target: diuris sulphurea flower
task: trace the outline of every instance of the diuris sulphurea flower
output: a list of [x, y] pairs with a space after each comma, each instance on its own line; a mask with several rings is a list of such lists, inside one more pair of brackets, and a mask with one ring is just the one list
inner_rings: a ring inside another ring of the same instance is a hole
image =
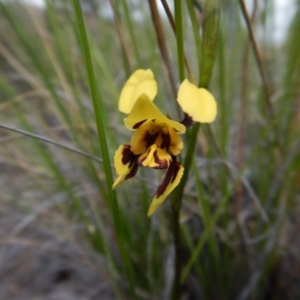
[[183, 174], [184, 169], [182, 165], [177, 161], [176, 156], [183, 150], [183, 142], [179, 135], [185, 133], [186, 127], [191, 125], [196, 122], [209, 123], [215, 119], [217, 112], [217, 106], [214, 97], [205, 89], [197, 87], [186, 79], [182, 83], [179, 88], [177, 100], [182, 109], [185, 114], [185, 119], [180, 123], [172, 120], [165, 116], [153, 102], [152, 102], [157, 93], [157, 85], [151, 70], [137, 70], [132, 74], [123, 87], [119, 100], [119, 110], [129, 115], [124, 120], [125, 126], [130, 130], [134, 131], [131, 139], [130, 144], [121, 145], [117, 150], [114, 157], [114, 164], [116, 172], [118, 176], [113, 185], [113, 188], [136, 174], [139, 166], [148, 167], [155, 169], [167, 169], [156, 191], [148, 211], [150, 217], [179, 183]]

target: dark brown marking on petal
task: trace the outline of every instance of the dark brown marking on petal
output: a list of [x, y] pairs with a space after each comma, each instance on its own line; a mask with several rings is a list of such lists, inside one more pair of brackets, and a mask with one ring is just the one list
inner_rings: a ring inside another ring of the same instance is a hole
[[138, 155], [136, 155], [130, 150], [131, 146], [129, 145], [124, 145], [124, 148], [122, 152], [122, 161], [123, 165], [125, 165], [129, 163], [129, 168], [131, 168], [136, 161], [138, 157]]
[[133, 129], [138, 129], [143, 123], [147, 121], [147, 119], [146, 119], [144, 120], [143, 120], [137, 123], [133, 126]]
[[193, 121], [192, 117], [185, 113], [185, 117], [184, 118], [180, 123], [187, 127], [189, 127], [195, 124], [197, 122]]
[[129, 173], [128, 173], [124, 179], [125, 180], [129, 179], [135, 176], [138, 170], [139, 164], [138, 166], [137, 161], [134, 161], [133, 165]]
[[154, 169], [166, 169], [169, 165], [169, 161], [166, 159], [160, 159], [157, 153], [157, 150], [155, 150], [153, 154], [155, 163], [159, 166], [154, 167]]
[[172, 158], [171, 163], [167, 171], [164, 175], [161, 182], [158, 187], [155, 193], [155, 195], [157, 198], [162, 195], [165, 191], [168, 185], [172, 182], [174, 182], [175, 179], [178, 173], [180, 166], [180, 164], [176, 162], [176, 157], [172, 155]]
[[141, 159], [142, 158], [138, 158], [137, 163], [137, 164], [141, 166], [143, 162], [147, 157], [149, 154], [151, 150], [152, 149], [148, 148], [147, 153], [148, 154]]
[[161, 145], [160, 146], [161, 149], [168, 149], [170, 145], [171, 141], [169, 133], [165, 134], [162, 134], [162, 139], [163, 141]]
[[147, 132], [144, 138], [145, 141], [147, 141], [146, 147], [148, 148], [149, 147], [152, 145], [153, 145], [157, 138], [159, 134], [159, 132], [153, 133], [155, 134], [149, 134], [151, 133]]
[[178, 161], [176, 164], [176, 169], [174, 171], [173, 176], [171, 182], [172, 184], [176, 178], [181, 166], [181, 165]]

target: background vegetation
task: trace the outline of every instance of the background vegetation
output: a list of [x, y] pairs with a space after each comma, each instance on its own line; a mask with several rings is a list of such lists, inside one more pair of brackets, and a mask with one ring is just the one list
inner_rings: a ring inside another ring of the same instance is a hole
[[[157, 1], [80, 1], [45, 1], [45, 7], [41, 9], [13, 1], [0, 3], [0, 187], [1, 218], [17, 213], [20, 218], [0, 236], [4, 245], [27, 230], [32, 222], [39, 221], [58, 238], [70, 240], [86, 257], [92, 253], [104, 260], [93, 264], [112, 290], [108, 297], [119, 299], [166, 299], [172, 294], [173, 299], [295, 299], [300, 298], [300, 238], [299, 234], [300, 190], [300, 54], [299, 50], [300, 2], [295, 2], [295, 13], [282, 42], [274, 39], [274, 1], [248, 1], [249, 7], [245, 7], [243, 1], [189, 1], [175, 1], [175, 14], [170, 3], [171, 11], [176, 27], [177, 39], [163, 8], [159, 10], [162, 33], [154, 25], [149, 3]], [[117, 109], [118, 96], [124, 83], [134, 69], [152, 69], [157, 79], [159, 92], [156, 102], [161, 109], [175, 119], [180, 120], [174, 100], [174, 85], [178, 86], [184, 71], [182, 46], [195, 80], [203, 86], [208, 84], [218, 103], [218, 115], [214, 124], [190, 131], [185, 138], [186, 145], [182, 160], [193, 158], [184, 189], [180, 214], [180, 253], [174, 250], [173, 213], [169, 199], [150, 219], [146, 217], [148, 206], [163, 173], [142, 168], [136, 177], [118, 187], [116, 194], [111, 191], [112, 158], [118, 146], [129, 141], [131, 133], [123, 127], [123, 115]], [[216, 13], [207, 27], [208, 44], [204, 43], [205, 10], [211, 5]], [[211, 54], [217, 49], [212, 78], [204, 78], [203, 69], [212, 67]], [[179, 274], [173, 262], [177, 260], [180, 265], [179, 279], [182, 289], [173, 291], [174, 274]], [[157, 35], [163, 38], [169, 60], [169, 68], [162, 45], [157, 42]], [[80, 20], [81, 8], [84, 14], [85, 30]], [[190, 146], [195, 141], [195, 151], [189, 153]], [[94, 79], [88, 64], [91, 57]], [[219, 4], [220, 27], [216, 18]], [[46, 241], [38, 239], [39, 247]], [[88, 44], [83, 40], [86, 32]]]

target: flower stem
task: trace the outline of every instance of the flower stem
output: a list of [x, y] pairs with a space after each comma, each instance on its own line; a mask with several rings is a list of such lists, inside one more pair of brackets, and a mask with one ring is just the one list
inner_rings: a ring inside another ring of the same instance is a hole
[[184, 188], [186, 184], [189, 172], [193, 159], [193, 155], [196, 144], [198, 131], [199, 131], [201, 124], [197, 122], [192, 128], [190, 132], [188, 147], [187, 151], [188, 155], [186, 155], [184, 163], [184, 167], [185, 171], [177, 189], [177, 191], [172, 198], [172, 231], [174, 243], [175, 251], [174, 265], [175, 269], [171, 294], [171, 299], [175, 300], [180, 298], [181, 290], [181, 284], [180, 280], [181, 274], [181, 264], [180, 260], [181, 256], [180, 226], [179, 220], [181, 205], [183, 194]]
[[175, 79], [172, 72], [171, 63], [168, 50], [166, 43], [166, 39], [163, 30], [163, 28], [158, 9], [157, 5], [156, 0], [148, 0], [151, 13], [151, 15], [156, 34], [157, 40], [161, 55], [168, 73], [168, 76], [171, 88], [174, 98], [175, 100], [176, 98], [176, 84]]
[[185, 76], [184, 61], [184, 49], [183, 40], [182, 21], [182, 5], [181, 0], [175, 0], [174, 5], [175, 3], [175, 27], [176, 29], [175, 34], [176, 34], [177, 50], [178, 62], [179, 74], [180, 82], [184, 81]]
[[172, 208], [172, 226], [173, 240], [175, 251], [174, 264], [175, 270], [172, 285], [171, 295], [170, 299], [172, 300], [176, 300], [180, 298], [181, 290], [181, 281], [180, 283], [181, 275], [181, 264], [180, 260], [181, 254], [181, 249], [180, 230], [179, 217], [180, 209], [176, 209], [173, 205]]
[[90, 87], [97, 127], [102, 155], [104, 164], [104, 168], [109, 198], [111, 205], [111, 209], [113, 213], [113, 219], [116, 232], [117, 240], [124, 266], [125, 272], [129, 280], [131, 299], [136, 299], [134, 288], [134, 284], [130, 262], [125, 246], [124, 239], [124, 232], [120, 220], [120, 215], [116, 195], [112, 187], [113, 181], [107, 142], [103, 118], [103, 103], [100, 99], [96, 84], [90, 51], [81, 6], [79, 0], [73, 0], [73, 5], [76, 17], [81, 44]]
[[[193, 159], [193, 155], [196, 147], [197, 137], [201, 124], [197, 123], [190, 129], [188, 139], [189, 140], [186, 155], [184, 162], [184, 174], [172, 198], [173, 214], [173, 234], [175, 250], [175, 273], [173, 281], [173, 285], [171, 295], [171, 300], [179, 299], [181, 290], [180, 283], [180, 277], [178, 282], [178, 277], [181, 273], [180, 256], [180, 231], [179, 216], [184, 189], [186, 185], [190, 169], [191, 169]], [[201, 47], [200, 76], [200, 86], [206, 88], [207, 88], [212, 75], [214, 62], [216, 58], [219, 34], [219, 6], [217, 0], [206, 0], [204, 6], [203, 38]], [[182, 31], [177, 27], [182, 25], [181, 15], [176, 15], [176, 2], [178, 7], [180, 2], [181, 1], [175, 1], [175, 9], [176, 33], [179, 61], [179, 66], [181, 61], [181, 56], [179, 52], [183, 49], [183, 38], [177, 33]], [[201, 46], [198, 42], [197, 47]]]

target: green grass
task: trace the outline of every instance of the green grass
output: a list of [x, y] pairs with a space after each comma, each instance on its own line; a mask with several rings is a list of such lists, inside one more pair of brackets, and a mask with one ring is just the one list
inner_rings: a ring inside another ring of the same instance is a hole
[[[203, 7], [196, 1], [174, 1], [173, 19], [176, 32], [160, 10], [164, 38], [171, 66], [166, 63], [152, 18], [148, 2], [138, 0], [134, 7], [131, 1], [107, 1], [108, 10], [113, 11], [108, 3], [115, 3], [114, 18], [103, 15], [104, 2], [100, 1], [97, 8], [90, 12], [82, 12], [81, 1], [60, 1], [61, 5], [54, 5], [52, 1], [47, 1], [44, 11], [19, 4], [0, 3], [0, 176], [10, 179], [13, 187], [22, 191], [19, 198], [7, 186], [1, 186], [0, 205], [28, 214], [46, 199], [59, 195], [63, 200], [54, 206], [53, 223], [57, 214], [72, 226], [79, 226], [78, 239], [89, 243], [91, 249], [107, 260], [111, 282], [117, 299], [186, 299], [273, 299], [277, 298], [294, 299], [300, 298], [300, 290], [294, 282], [300, 275], [299, 247], [299, 232], [300, 142], [299, 138], [300, 108], [299, 96], [300, 64], [298, 33], [300, 18], [300, 2], [296, 3], [295, 14], [282, 43], [275, 43], [272, 23], [274, 12], [271, 2], [261, 3], [251, 22], [255, 40], [251, 42], [248, 36], [249, 31], [239, 2], [206, 0]], [[117, 110], [119, 94], [130, 73], [139, 68], [152, 69], [158, 83], [157, 105], [174, 119], [178, 112], [171, 83], [173, 79], [177, 84], [189, 75], [202, 87], [208, 87], [218, 101], [218, 117], [211, 125], [194, 125], [183, 138], [185, 145], [181, 160], [185, 167], [185, 174], [179, 186], [151, 219], [147, 218], [148, 205], [164, 172], [142, 168], [137, 175], [113, 191], [111, 187], [115, 174], [112, 166], [114, 153], [118, 146], [129, 142], [131, 134], [123, 125], [124, 115]], [[21, 135], [23, 130], [102, 159], [99, 161], [27, 135]], [[14, 172], [22, 175], [22, 181], [14, 182]], [[21, 129], [18, 134], [2, 124]], [[262, 75], [266, 77], [269, 90], [267, 94]], [[255, 57], [254, 46], [258, 49], [259, 58]], [[24, 194], [32, 195], [25, 202]], [[6, 172], [7, 166], [15, 171]], [[178, 248], [174, 252], [174, 241]]]

